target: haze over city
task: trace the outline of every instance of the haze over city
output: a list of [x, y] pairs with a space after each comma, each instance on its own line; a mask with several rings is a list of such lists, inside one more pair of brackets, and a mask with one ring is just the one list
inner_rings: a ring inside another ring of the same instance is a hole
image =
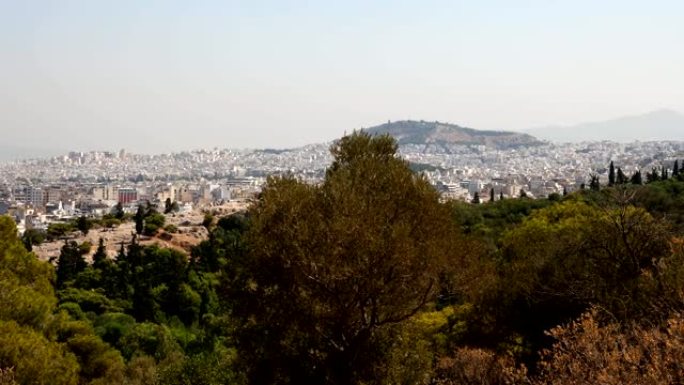
[[580, 0], [378, 0], [374, 1], [234, 0], [0, 0], [0, 385], [433, 385], [684, 384], [684, 1]]
[[84, 1], [0, 1], [0, 129], [4, 146], [22, 150], [58, 151], [126, 148], [134, 152], [151, 153], [199, 148], [290, 147], [332, 140], [353, 129], [401, 119], [437, 120], [480, 129], [518, 130], [536, 127], [606, 120], [665, 108], [684, 112], [684, 50], [683, 2], [673, 1], [529, 1], [513, 2], [391, 1], [363, 2], [238, 1], [192, 3], [176, 1], [123, 1], [112, 3]]

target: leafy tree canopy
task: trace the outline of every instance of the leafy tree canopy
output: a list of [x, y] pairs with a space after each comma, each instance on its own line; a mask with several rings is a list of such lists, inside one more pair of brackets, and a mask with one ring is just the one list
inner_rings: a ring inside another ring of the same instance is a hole
[[[239, 357], [262, 362], [252, 374], [256, 383], [297, 383], [326, 380], [332, 383], [347, 383], [353, 379], [370, 378], [382, 356], [378, 347], [380, 337], [422, 309], [437, 294], [439, 274], [448, 260], [454, 258], [455, 250], [449, 246], [456, 233], [448, 208], [438, 202], [438, 194], [423, 177], [413, 174], [406, 163], [396, 156], [397, 144], [389, 137], [355, 133], [338, 141], [330, 150], [335, 158], [321, 186], [307, 185], [290, 177], [269, 179], [260, 199], [250, 211], [251, 225], [247, 235], [251, 257], [241, 269], [251, 283], [235, 305], [235, 315], [244, 321]], [[257, 324], [249, 323], [250, 318], [260, 320]]]

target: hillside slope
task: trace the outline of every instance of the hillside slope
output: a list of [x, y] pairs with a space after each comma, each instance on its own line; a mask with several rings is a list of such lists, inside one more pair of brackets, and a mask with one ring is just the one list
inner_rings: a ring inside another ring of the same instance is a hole
[[526, 146], [536, 146], [543, 142], [528, 134], [504, 131], [493, 131], [477, 130], [447, 123], [420, 121], [408, 120], [404, 121], [390, 122], [363, 130], [373, 135], [388, 134], [394, 137], [400, 145], [412, 144], [459, 145], [483, 145], [489, 147], [502, 149]]

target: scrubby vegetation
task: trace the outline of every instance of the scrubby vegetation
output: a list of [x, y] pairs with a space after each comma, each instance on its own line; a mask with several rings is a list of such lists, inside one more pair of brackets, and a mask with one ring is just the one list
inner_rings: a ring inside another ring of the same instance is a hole
[[[53, 227], [46, 234], [28, 233], [20, 240], [11, 218], [0, 218], [0, 384], [597, 384], [667, 384], [684, 382], [684, 239], [684, 183], [677, 175], [665, 180], [649, 175], [650, 184], [629, 183], [619, 168], [611, 187], [590, 189], [545, 200], [509, 199], [480, 204], [442, 203], [427, 181], [396, 156], [396, 143], [388, 137], [354, 133], [331, 147], [335, 158], [321, 185], [311, 186], [290, 177], [271, 178], [258, 199], [246, 213], [204, 220], [210, 236], [188, 255], [172, 249], [140, 245], [135, 237], [122, 246], [116, 259], [107, 258], [104, 244], [94, 245], [66, 241], [54, 264], [39, 262], [29, 250], [42, 239], [90, 229], [87, 220]], [[135, 217], [139, 234], [153, 234], [164, 227], [163, 216], [144, 204]], [[98, 247], [90, 263], [83, 258], [92, 247]]]

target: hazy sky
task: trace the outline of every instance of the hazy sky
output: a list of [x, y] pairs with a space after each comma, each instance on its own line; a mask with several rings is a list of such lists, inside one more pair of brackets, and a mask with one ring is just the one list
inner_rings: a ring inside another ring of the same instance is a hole
[[320, 1], [143, 1], [65, 1], [0, 0], [0, 130], [3, 144], [66, 149], [119, 149], [152, 152], [203, 147], [286, 147], [330, 140], [352, 129], [406, 118], [445, 121], [482, 129], [510, 129], [598, 120], [661, 108], [684, 109], [684, 1], [569, 0], [433, 1], [368, 0]]

